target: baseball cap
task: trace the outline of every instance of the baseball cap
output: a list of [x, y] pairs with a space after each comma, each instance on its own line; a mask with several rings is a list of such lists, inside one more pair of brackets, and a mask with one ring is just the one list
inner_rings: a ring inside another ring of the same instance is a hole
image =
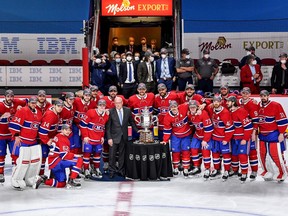
[[99, 90], [98, 86], [94, 85], [93, 85], [91, 86], [90, 86], [89, 90], [90, 88], [90, 92], [91, 91]]
[[227, 89], [229, 89], [229, 86], [226, 84], [224, 84], [220, 86], [220, 90], [224, 88]]
[[234, 96], [230, 96], [225, 99], [228, 101], [235, 102], [236, 103], [237, 102], [237, 98]]
[[181, 54], [184, 54], [189, 55], [190, 53], [189, 49], [185, 48], [183, 50], [182, 48]]
[[9, 90], [11, 89], [5, 91], [5, 96], [14, 96], [14, 94], [13, 90]]
[[161, 54], [167, 54], [168, 52], [166, 48], [162, 48], [160, 51]]
[[139, 83], [139, 84], [137, 88], [138, 89], [147, 89], [145, 84], [143, 83]]
[[199, 106], [199, 102], [195, 100], [189, 100], [189, 107], [198, 107]]
[[241, 94], [242, 92], [245, 93], [251, 93], [251, 91], [249, 87], [245, 87], [241, 90]]
[[112, 91], [116, 91], [117, 93], [117, 87], [113, 85], [111, 86], [110, 86], [108, 91], [111, 92]]
[[221, 102], [222, 98], [221, 95], [215, 95], [214, 94], [213, 101], [217, 101]]
[[39, 96], [42, 95], [46, 96], [46, 91], [44, 90], [39, 90], [37, 95]]
[[282, 52], [279, 56], [280, 57], [286, 57], [287, 59], [287, 53]]
[[65, 96], [65, 98], [74, 99], [75, 97], [74, 93], [72, 92], [67, 92]]
[[127, 55], [133, 56], [132, 52], [128, 51], [127, 53], [126, 51], [126, 56], [129, 56]]
[[97, 104], [98, 106], [103, 105], [107, 106], [106, 105], [106, 101], [104, 99], [100, 99]]
[[61, 128], [62, 130], [65, 129], [70, 129], [70, 126], [67, 124], [63, 124]]
[[65, 105], [64, 104], [62, 100], [60, 99], [58, 99], [54, 101], [54, 105], [61, 106]]
[[245, 49], [247, 51], [255, 51], [255, 47], [251, 46]]
[[189, 89], [189, 88], [193, 90], [195, 89], [194, 85], [192, 84], [187, 84], [185, 88], [185, 90]]
[[37, 97], [33, 96], [29, 98], [28, 102], [31, 103], [37, 103], [38, 100]]
[[263, 95], [268, 96], [271, 94], [266, 90], [261, 90], [260, 95], [261, 96], [265, 96]]
[[203, 52], [203, 54], [210, 54], [210, 51], [208, 49], [204, 49]]
[[177, 101], [173, 100], [171, 102], [170, 100], [169, 107], [170, 108], [176, 106], [177, 108], [178, 104]]
[[164, 83], [160, 83], [161, 84], [158, 84], [157, 88], [159, 89], [157, 90], [163, 89], [167, 89], [166, 85]]
[[91, 95], [91, 91], [88, 89], [84, 89], [83, 91], [83, 95]]

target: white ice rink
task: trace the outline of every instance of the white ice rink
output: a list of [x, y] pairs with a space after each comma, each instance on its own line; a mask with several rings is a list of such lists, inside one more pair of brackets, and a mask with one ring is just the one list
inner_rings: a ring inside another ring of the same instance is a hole
[[12, 188], [10, 183], [11, 173], [11, 165], [6, 168], [6, 181], [4, 185], [0, 187], [0, 216], [5, 215], [13, 216], [19, 215], [40, 216], [70, 215], [68, 216], [113, 215], [180, 215], [189, 215], [202, 216], [206, 215], [221, 216], [242, 216], [246, 215], [263, 216], [288, 216], [288, 186], [287, 179], [284, 183], [270, 182], [264, 182], [259, 175], [255, 183], [248, 180], [245, 184], [241, 184], [237, 178], [230, 178], [226, 183], [220, 180], [211, 180], [204, 182], [202, 178], [194, 179], [186, 179], [181, 175], [175, 178], [172, 178], [170, 182], [144, 182], [136, 181], [116, 182], [90, 181], [82, 181], [82, 189], [60, 189], [47, 187], [41, 185], [38, 190], [28, 188], [23, 191], [16, 191]]

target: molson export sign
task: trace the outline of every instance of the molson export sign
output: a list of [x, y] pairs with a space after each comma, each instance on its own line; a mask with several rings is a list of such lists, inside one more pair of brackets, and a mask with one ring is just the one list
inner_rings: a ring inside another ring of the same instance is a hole
[[102, 9], [102, 16], [172, 16], [173, 12], [173, 0], [159, 0], [155, 1], [135, 0], [102, 0], [101, 11]]

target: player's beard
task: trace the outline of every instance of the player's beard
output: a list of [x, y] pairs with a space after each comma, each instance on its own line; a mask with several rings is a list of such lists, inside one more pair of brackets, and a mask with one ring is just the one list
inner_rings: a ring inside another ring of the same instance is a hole
[[7, 105], [11, 105], [13, 102], [13, 100], [11, 99], [6, 99], [5, 102]]
[[268, 103], [268, 99], [261, 99], [261, 103], [264, 105]]

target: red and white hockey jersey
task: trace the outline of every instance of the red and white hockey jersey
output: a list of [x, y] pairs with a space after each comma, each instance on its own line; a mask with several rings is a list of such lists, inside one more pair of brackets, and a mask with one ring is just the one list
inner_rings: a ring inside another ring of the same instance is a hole
[[241, 107], [239, 107], [232, 111], [231, 110], [231, 115], [235, 129], [234, 132], [233, 139], [239, 140], [243, 140], [243, 139], [247, 141], [250, 140], [251, 134], [252, 136], [253, 126], [251, 121], [249, 118], [248, 112], [243, 108]]
[[98, 106], [97, 105], [95, 101], [89, 101], [88, 103], [84, 102], [85, 101], [81, 99], [76, 97], [74, 102], [75, 110], [74, 118], [74, 122], [78, 127], [86, 112], [90, 109], [94, 109]]
[[195, 100], [199, 102], [201, 104], [205, 103], [204, 102], [206, 103], [206, 99], [200, 95], [195, 93], [190, 97], [187, 96], [185, 91], [183, 92], [178, 93], [179, 101], [180, 104], [187, 103], [190, 101], [188, 100]]
[[50, 102], [46, 101], [45, 101], [43, 105], [41, 106], [40, 107], [38, 101], [37, 104], [36, 109], [43, 114], [41, 115], [45, 115], [44, 114], [52, 105]]
[[[115, 107], [114, 101], [115, 97], [114, 99], [109, 96], [104, 96], [103, 98], [106, 102], [106, 109], [116, 108]], [[123, 105], [126, 106], [127, 106], [127, 99], [125, 99], [123, 95], [117, 95], [117, 97], [121, 97], [123, 101]]]
[[253, 125], [254, 128], [258, 128], [258, 125], [257, 125], [259, 121], [258, 112], [258, 106], [254, 101], [253, 99], [250, 99], [245, 102], [244, 102], [242, 98], [241, 99], [240, 98], [238, 102], [240, 106], [241, 107], [242, 107], [248, 112], [249, 116], [252, 121]]

